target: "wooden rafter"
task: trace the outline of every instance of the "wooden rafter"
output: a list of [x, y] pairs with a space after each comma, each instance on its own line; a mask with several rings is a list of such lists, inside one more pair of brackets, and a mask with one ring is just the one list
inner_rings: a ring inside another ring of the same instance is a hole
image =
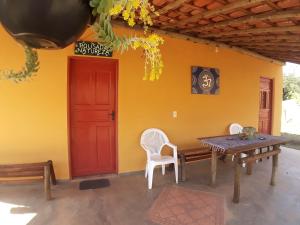
[[270, 55], [275, 55], [273, 56], [279, 55], [284, 56], [282, 55], [287, 56], [291, 56], [300, 57], [300, 52], [283, 51], [281, 51], [272, 49], [274, 50], [267, 49], [265, 50], [258, 49], [257, 52], [258, 52]]
[[[205, 12], [198, 14], [182, 20], [177, 23], [180, 25], [185, 25], [185, 24], [190, 22], [194, 22], [200, 19], [205, 18], [210, 18], [216, 16], [220, 14], [227, 14], [234, 11], [242, 8], [246, 8], [254, 6], [265, 1], [266, 0], [239, 0], [228, 4], [220, 8], [218, 8], [214, 10], [205, 11]], [[278, 1], [276, 0], [269, 0], [272, 2]]]
[[275, 58], [279, 59], [278, 58], [295, 59], [300, 59], [300, 55], [298, 55], [292, 54], [294, 55], [279, 53], [281, 52], [272, 53], [264, 52], [266, 53], [262, 53], [266, 56]]
[[276, 10], [280, 10], [281, 8], [277, 5], [269, 0], [265, 0], [265, 3], [272, 8]]
[[271, 54], [275, 56], [278, 55], [293, 56], [299, 57], [300, 56], [300, 52], [291, 52], [287, 50], [284, 51], [280, 50], [282, 51], [271, 49], [273, 50], [267, 49], [265, 50], [259, 49], [256, 51], [263, 54], [269, 54], [269, 55]]
[[[167, 31], [151, 27], [149, 30], [162, 35], [166, 35], [170, 37], [181, 39], [189, 41], [196, 43], [210, 45], [216, 47], [226, 48], [227, 49], [231, 49], [246, 55], [265, 60], [281, 65], [285, 64], [281, 61], [273, 58], [266, 57], [260, 54], [244, 49], [234, 46], [229, 45], [222, 43], [196, 37], [191, 37], [187, 35], [181, 34], [174, 32]], [[124, 22], [114, 21], [114, 25], [125, 27], [123, 26], [127, 26]], [[137, 27], [134, 29], [141, 30], [142, 30], [142, 27], [135, 26]]]
[[262, 42], [246, 42], [248, 43], [242, 42], [236, 43], [237, 46], [246, 46], [244, 47], [250, 46], [257, 47], [261, 46], [265, 47], [269, 46], [278, 47], [300, 47], [300, 43], [298, 42], [288, 42], [290, 43], [282, 42], [264, 42], [266, 43]]
[[264, 54], [269, 57], [273, 57], [274, 59], [274, 57], [279, 60], [285, 60], [283, 61], [290, 60], [300, 61], [300, 57], [299, 56], [297, 57], [289, 55], [283, 55], [273, 54], [275, 55], [269, 54]]
[[281, 52], [296, 52], [300, 53], [300, 48], [289, 47], [273, 46], [247, 46], [246, 48], [254, 50], [271, 50]]
[[156, 32], [198, 43], [234, 49], [242, 53], [269, 60], [269, 58], [264, 58], [264, 56], [279, 60], [290, 61], [300, 61], [300, 0], [296, 1], [278, 0], [212, 0], [208, 1], [194, 0], [163, 0], [164, 4], [159, 10], [160, 16], [153, 18], [155, 28]]
[[295, 61], [293, 62], [298, 61], [298, 62], [300, 61], [300, 57], [298, 55], [298, 57], [287, 55], [280, 55], [276, 54], [274, 55], [268, 54], [264, 54], [268, 57], [273, 57], [274, 59], [274, 57], [279, 60], [288, 61], [286, 60]]
[[268, 20], [281, 20], [288, 19], [296, 17], [300, 17], [300, 9], [290, 9], [292, 10], [288, 10], [276, 12], [270, 12], [254, 15], [245, 16], [237, 19], [233, 19], [219, 22], [202, 26], [196, 29], [190, 29], [192, 28], [182, 30], [181, 32], [188, 32], [195, 31], [200, 32], [212, 29], [218, 29], [223, 28], [229, 26], [236, 26], [252, 22], [258, 22]]
[[270, 36], [272, 35], [262, 36], [263, 35], [256, 36], [252, 36], [234, 37], [221, 37], [216, 39], [216, 41], [223, 42], [234, 42], [253, 41], [263, 41], [267, 42], [272, 41], [281, 41], [283, 40], [287, 42], [292, 41], [290, 42], [298, 41], [299, 43], [299, 35], [293, 34], [295, 35], [276, 35]]
[[237, 30], [226, 32], [212, 33], [203, 35], [199, 35], [199, 37], [203, 38], [216, 37], [228, 36], [241, 35], [253, 34], [272, 33], [291, 32], [300, 32], [300, 26], [290, 26], [286, 27], [279, 27], [261, 28], [256, 28], [240, 30]]
[[[166, 13], [179, 7], [183, 4], [192, 0], [177, 0], [173, 1], [174, 2], [168, 4], [164, 7], [158, 10], [157, 11], [158, 14], [161, 15], [162, 15]], [[155, 14], [154, 17], [156, 16]]]
[[300, 56], [282, 54], [277, 52], [273, 53], [269, 53], [265, 52], [264, 53], [260, 53], [266, 56], [267, 57], [275, 58], [279, 60], [292, 62], [297, 63], [299, 63], [300, 61]]

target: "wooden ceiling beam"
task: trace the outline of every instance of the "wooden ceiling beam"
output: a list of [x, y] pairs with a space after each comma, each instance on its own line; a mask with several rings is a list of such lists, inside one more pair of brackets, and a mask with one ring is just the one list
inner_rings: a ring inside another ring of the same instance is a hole
[[277, 5], [269, 0], [265, 0], [265, 3], [272, 8], [276, 10], [278, 10], [283, 9], [281, 8]]
[[270, 46], [287, 47], [300, 47], [300, 42], [239, 42], [237, 43], [236, 44], [236, 45], [241, 46], [257, 46], [255, 47], [262, 46]]
[[297, 56], [297, 57], [300, 56], [300, 52], [292, 52], [288, 50], [284, 49], [285, 50], [268, 49], [258, 49], [257, 52], [263, 52], [273, 54], [275, 53], [279, 55], [281, 54], [282, 55]]
[[205, 34], [201, 35], [202, 34], [197, 35], [201, 38], [202, 38], [221, 37], [226, 36], [243, 35], [252, 34], [271, 33], [290, 32], [300, 32], [300, 26], [289, 26], [287, 27], [277, 27], [261, 28], [257, 28], [238, 30], [230, 31], [226, 32], [222, 32]]
[[[294, 62], [298, 62], [298, 65], [300, 61], [300, 57], [294, 57], [280, 56], [276, 55], [275, 57], [274, 55], [274, 59], [276, 56], [276, 59], [284, 61]], [[266, 55], [266, 56], [270, 57], [271, 56]]]
[[300, 57], [289, 56], [275, 55], [272, 56], [272, 55], [265, 54], [266, 56], [276, 58], [283, 61], [296, 60], [300, 61]]
[[[167, 5], [162, 8], [157, 10], [156, 12], [160, 15], [162, 15], [181, 6], [183, 4], [192, 0], [176, 0], [172, 2], [167, 4]], [[152, 17], [156, 17], [155, 13], [154, 15], [153, 13]]]
[[[205, 18], [210, 18], [216, 16], [220, 14], [227, 14], [239, 9], [246, 8], [248, 8], [259, 4], [260, 3], [264, 2], [266, 0], [240, 0], [227, 4], [224, 6], [223, 7], [212, 10], [208, 10], [202, 13], [197, 14], [188, 18], [182, 20], [177, 24], [182, 25], [184, 25], [190, 22], [195, 22], [200, 19]], [[277, 0], [269, 0], [272, 2], [279, 1]]]
[[246, 47], [247, 46], [243, 47], [249, 49], [256, 51], [257, 50], [265, 51], [263, 50], [271, 50], [281, 52], [281, 51], [284, 52], [295, 52], [300, 53], [300, 48], [290, 47], [283, 47], [277, 46], [279, 47], [272, 46], [274, 47], [270, 46], [248, 46]]
[[234, 37], [222, 37], [215, 39], [216, 41], [221, 42], [231, 42], [256, 41], [266, 41], [264, 42], [273, 41], [279, 41], [283, 40], [288, 42], [290, 41], [295, 42], [299, 41], [299, 35], [295, 35], [297, 34], [293, 35], [268, 35], [264, 36], [262, 35], [256, 36], [252, 36]]
[[224, 28], [228, 26], [236, 26], [252, 22], [258, 22], [268, 20], [275, 20], [288, 19], [296, 17], [300, 17], [300, 7], [299, 9], [285, 10], [278, 12], [273, 12], [275, 11], [254, 15], [246, 16], [235, 19], [228, 20], [202, 26], [196, 29], [184, 29], [182, 32], [184, 33], [193, 31], [200, 32], [212, 29], [217, 29]]
[[289, 56], [300, 57], [300, 53], [298, 52], [292, 52], [287, 50], [285, 51], [280, 51], [272, 49], [273, 50], [266, 49], [262, 50], [264, 49], [258, 49], [256, 52], [267, 54], [271, 54], [282, 55]]
[[[296, 64], [300, 64], [300, 59], [286, 59], [283, 61], [288, 62]], [[278, 60], [282, 60], [282, 58], [277, 58]]]
[[300, 44], [299, 42], [293, 41], [289, 41], [275, 40], [242, 40], [244, 41], [234, 42], [226, 42], [227, 44], [234, 45], [260, 45], [264, 46], [269, 45], [296, 45]]
[[[284, 62], [267, 57], [264, 56], [256, 53], [256, 52], [251, 51], [241, 48], [233, 46], [228, 45], [223, 43], [202, 39], [197, 37], [193, 37], [182, 34], [177, 33], [151, 27], [149, 27], [149, 31], [152, 31], [158, 34], [164, 35], [175, 38], [190, 41], [196, 43], [210, 45], [214, 47], [218, 47], [223, 48], [230, 49], [240, 53], [260, 59], [268, 61], [277, 64], [282, 65], [285, 63]], [[127, 24], [123, 22], [117, 21], [113, 21], [113, 24], [119, 26], [128, 28]], [[141, 32], [143, 28], [141, 25], [140, 27], [136, 26], [136, 27], [131, 29], [141, 30]]]
[[260, 53], [266, 56], [267, 57], [272, 57], [277, 59], [278, 60], [286, 62], [293, 62], [299, 64], [300, 64], [299, 61], [300, 63], [300, 57], [290, 56], [283, 55], [283, 56], [275, 54], [274, 55], [270, 54], [266, 54]]

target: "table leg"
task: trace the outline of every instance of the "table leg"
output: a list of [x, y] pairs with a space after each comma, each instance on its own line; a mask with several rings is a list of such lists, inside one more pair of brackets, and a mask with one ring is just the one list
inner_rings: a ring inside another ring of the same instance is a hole
[[234, 163], [235, 170], [234, 181], [234, 189], [233, 202], [235, 203], [239, 203], [240, 193], [240, 166], [239, 162], [240, 158], [240, 154], [236, 154], [235, 156]]
[[[250, 175], [252, 174], [253, 164], [253, 162], [248, 162], [247, 165], [247, 174]], [[254, 156], [255, 150], [254, 150], [252, 152], [251, 150], [248, 154], [250, 155], [248, 156]]]
[[[275, 186], [275, 181], [276, 173], [278, 165], [278, 154], [274, 155], [272, 157], [272, 172], [270, 185]], [[274, 146], [274, 150], [276, 150], [280, 147], [278, 146]]]
[[181, 168], [180, 173], [180, 179], [181, 181], [185, 181], [186, 179], [185, 164], [185, 158], [182, 154], [180, 157], [180, 170]]
[[[263, 153], [262, 148], [259, 149], [259, 150], [260, 155], [261, 154]], [[262, 160], [262, 158], [258, 160], [261, 162]]]
[[216, 179], [217, 165], [217, 151], [212, 150], [211, 153], [212, 151], [211, 164], [211, 185], [214, 186], [215, 186]]

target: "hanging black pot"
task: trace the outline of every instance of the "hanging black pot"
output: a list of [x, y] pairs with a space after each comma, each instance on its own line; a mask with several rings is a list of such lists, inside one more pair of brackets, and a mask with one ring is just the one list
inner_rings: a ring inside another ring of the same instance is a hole
[[63, 48], [77, 40], [79, 36], [83, 33], [91, 19], [91, 9], [89, 6], [89, 0], [0, 0], [0, 20], [3, 26], [8, 32], [13, 37], [19, 42], [27, 45], [33, 48], [45, 48], [52, 49]]

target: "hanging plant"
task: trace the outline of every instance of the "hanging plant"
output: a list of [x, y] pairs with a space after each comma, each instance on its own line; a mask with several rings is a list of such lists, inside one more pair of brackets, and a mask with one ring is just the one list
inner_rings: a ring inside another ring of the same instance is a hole
[[24, 47], [25, 53], [25, 58], [26, 58], [25, 62], [25, 66], [19, 71], [8, 70], [4, 71], [0, 71], [0, 78], [2, 79], [6, 79], [11, 80], [17, 83], [30, 79], [31, 77], [35, 75], [35, 73], [39, 70], [39, 66], [38, 55], [36, 51], [31, 48], [27, 46]]
[[3, 26], [10, 36], [12, 36], [15, 40], [32, 48], [40, 49], [61, 49], [71, 44], [79, 38], [86, 29], [92, 17], [91, 13], [92, 9], [89, 5], [89, 0], [10, 0], [0, 0], [0, 20]]
[[[162, 38], [155, 34], [146, 35], [148, 27], [153, 25], [150, 13], [155, 13], [154, 8], [147, 0], [87, 0], [92, 9], [92, 13], [97, 19], [93, 26], [96, 35], [97, 41], [107, 45], [109, 48], [123, 52], [130, 47], [133, 49], [141, 48], [144, 50], [145, 62], [145, 72], [144, 79], [155, 80], [159, 79], [160, 75], [162, 74], [163, 64], [161, 53], [159, 47], [163, 42]], [[18, 72], [10, 70], [0, 72], [0, 79], [8, 79], [19, 82], [29, 79], [38, 71], [39, 65], [37, 52], [29, 47], [38, 48], [51, 48], [57, 46], [65, 47], [70, 42], [62, 43], [57, 42], [55, 38], [44, 36], [44, 33], [39, 34], [23, 33], [24, 37], [19, 35], [14, 35], [14, 32], [9, 32], [16, 40], [24, 44], [26, 60], [25, 65], [22, 70]], [[129, 26], [133, 27], [139, 19], [144, 25], [144, 37], [140, 37], [136, 36], [132, 37], [121, 37], [116, 35], [113, 31], [111, 23], [111, 16], [121, 16], [124, 20], [128, 22]], [[4, 10], [0, 10], [0, 18], [2, 23], [6, 26], [9, 24], [6, 20], [7, 16], [6, 13], [11, 11]], [[84, 24], [85, 23], [89, 22], [88, 9], [85, 14]], [[0, 0], [1, 5], [9, 1]], [[76, 35], [80, 34], [80, 31], [76, 31]], [[76, 0], [76, 2], [83, 2], [80, 0]], [[18, 0], [8, 2], [13, 3]], [[32, 30], [32, 25], [28, 27]], [[34, 0], [26, 0], [31, 2]], [[57, 31], [52, 34], [57, 34]], [[51, 27], [45, 29], [52, 29]], [[64, 25], [62, 20], [62, 25]]]
[[[154, 13], [154, 7], [146, 0], [90, 0], [90, 6], [93, 7], [93, 15], [96, 16], [98, 15], [98, 19], [93, 27], [97, 35], [97, 40], [100, 42], [113, 49], [119, 50], [122, 52], [126, 50], [130, 47], [134, 49], [141, 48], [144, 50], [145, 62], [145, 71], [144, 80], [148, 79], [152, 81], [159, 79], [160, 75], [162, 74], [163, 64], [161, 53], [159, 47], [164, 42], [162, 38], [155, 34], [152, 34], [147, 37], [118, 37], [113, 31], [111, 23], [111, 16], [116, 16], [122, 14], [123, 19], [128, 22], [129, 26], [133, 27], [138, 19], [144, 24], [145, 32], [147, 32], [147, 28], [153, 24], [150, 16], [150, 12]], [[138, 11], [140, 15], [136, 15]]]

